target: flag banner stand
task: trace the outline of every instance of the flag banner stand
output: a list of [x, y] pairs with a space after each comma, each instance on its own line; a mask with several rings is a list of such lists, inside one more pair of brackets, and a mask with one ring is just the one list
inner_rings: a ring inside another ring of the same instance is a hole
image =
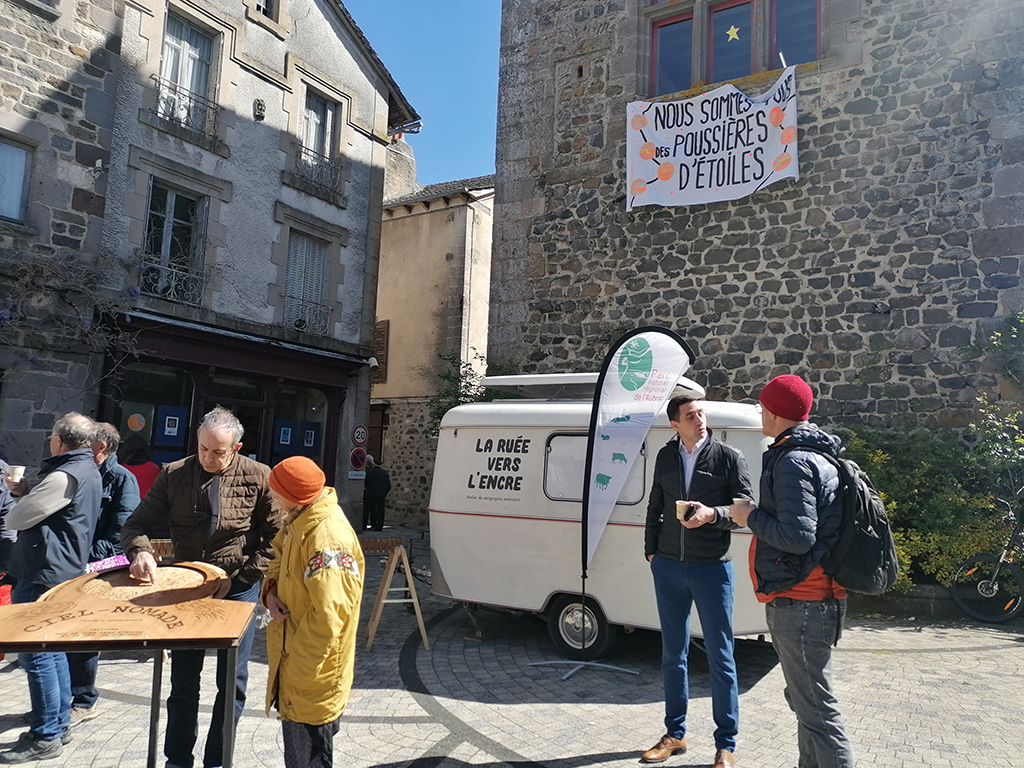
[[587, 570], [633, 466], [640, 455], [649, 430], [670, 399], [681, 378], [695, 360], [695, 355], [685, 341], [673, 331], [657, 327], [642, 327], [623, 336], [614, 345], [603, 362], [594, 395], [588, 439], [582, 499], [581, 537], [581, 584], [578, 623], [582, 647], [582, 659], [539, 662], [531, 665], [571, 664], [575, 666], [561, 680], [588, 666], [599, 667], [632, 674], [640, 673], [587, 658], [589, 620], [586, 589]]

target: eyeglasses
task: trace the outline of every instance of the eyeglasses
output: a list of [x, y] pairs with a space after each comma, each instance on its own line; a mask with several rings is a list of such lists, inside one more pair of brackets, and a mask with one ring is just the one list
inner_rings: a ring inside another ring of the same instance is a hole
[[44, 439], [44, 443], [47, 444], [53, 439], [58, 437], [58, 436], [54, 434], [50, 434]]

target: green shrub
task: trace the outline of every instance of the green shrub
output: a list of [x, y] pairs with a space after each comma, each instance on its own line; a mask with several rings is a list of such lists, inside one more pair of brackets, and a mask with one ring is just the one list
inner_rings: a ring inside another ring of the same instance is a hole
[[995, 423], [1001, 418], [991, 413], [991, 424], [974, 432], [975, 444], [973, 448], [953, 430], [923, 428], [905, 423], [890, 429], [862, 428], [843, 437], [848, 456], [858, 462], [868, 473], [884, 501], [894, 529], [901, 570], [895, 589], [904, 591], [921, 579], [948, 585], [956, 566], [966, 558], [980, 552], [998, 551], [1010, 533], [1001, 520], [1005, 510], [993, 501], [997, 494], [1013, 499], [1013, 495], [1006, 496], [1006, 482], [996, 482], [996, 478], [1006, 476], [1005, 467], [992, 455], [992, 445], [1004, 446], [1005, 442], [996, 437]]

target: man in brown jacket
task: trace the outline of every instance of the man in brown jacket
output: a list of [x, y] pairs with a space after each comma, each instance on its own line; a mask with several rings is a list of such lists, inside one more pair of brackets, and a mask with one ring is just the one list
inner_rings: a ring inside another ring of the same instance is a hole
[[[225, 599], [258, 602], [261, 582], [273, 553], [271, 544], [283, 521], [283, 514], [271, 499], [269, 488], [270, 467], [240, 455], [243, 426], [231, 412], [218, 406], [206, 415], [199, 426], [197, 454], [164, 466], [144, 499], [122, 528], [122, 546], [131, 563], [130, 573], [137, 578], [155, 580], [159, 578], [150, 538], [169, 525], [174, 555], [177, 559], [206, 562], [221, 568], [232, 578], [231, 589]], [[171, 689], [167, 704], [168, 720], [165, 738], [166, 768], [192, 768], [197, 729], [200, 683], [204, 654], [202, 650], [172, 651]], [[218, 651], [217, 677], [218, 689], [203, 758], [203, 768], [221, 766], [226, 689], [226, 650]], [[235, 725], [244, 707], [248, 671], [247, 664], [255, 632], [255, 621], [239, 642], [234, 701]]]

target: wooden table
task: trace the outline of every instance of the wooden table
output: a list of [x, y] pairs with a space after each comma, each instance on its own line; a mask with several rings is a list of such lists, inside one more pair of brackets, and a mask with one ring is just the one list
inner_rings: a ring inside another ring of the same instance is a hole
[[[147, 768], [156, 768], [162, 678], [163, 652], [168, 649], [227, 649], [228, 671], [237, 671], [239, 641], [253, 619], [254, 604], [220, 599], [230, 590], [230, 580], [221, 569], [204, 563], [184, 562], [159, 566], [154, 583], [140, 582], [129, 576], [127, 568], [80, 576], [51, 589], [34, 603], [0, 606], [0, 652], [11, 653], [154, 650], [154, 663]], [[231, 768], [235, 735], [232, 676], [227, 677], [225, 697], [223, 768]]]

